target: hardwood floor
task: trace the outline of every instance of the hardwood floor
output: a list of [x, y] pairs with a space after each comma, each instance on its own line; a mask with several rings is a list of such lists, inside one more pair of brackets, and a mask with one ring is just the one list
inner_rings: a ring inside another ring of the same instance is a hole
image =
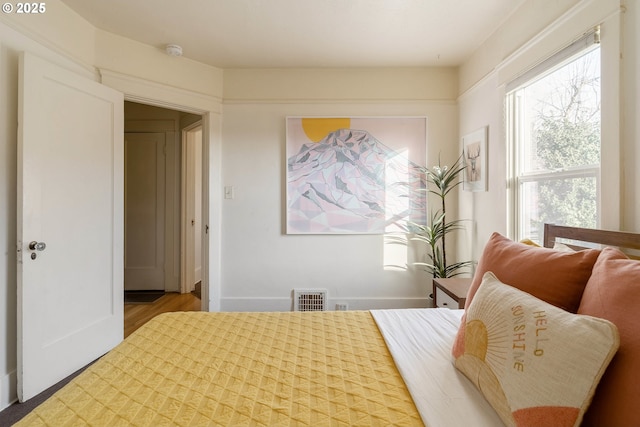
[[[167, 293], [152, 304], [124, 304], [124, 337], [128, 336], [145, 323], [157, 315], [165, 312], [182, 311], [201, 311], [201, 301], [196, 295], [192, 294]], [[14, 403], [0, 412], [0, 426], [11, 425], [17, 422], [37, 406], [86, 368], [85, 367], [56, 384], [25, 403]]]
[[186, 311], [201, 311], [201, 301], [198, 297], [191, 293], [184, 294], [176, 293], [168, 293], [151, 304], [124, 304], [124, 338], [128, 336], [148, 321], [157, 315], [165, 312]]

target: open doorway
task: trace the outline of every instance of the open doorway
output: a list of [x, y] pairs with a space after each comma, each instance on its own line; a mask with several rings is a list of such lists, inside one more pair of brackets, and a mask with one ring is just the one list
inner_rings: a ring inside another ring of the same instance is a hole
[[[190, 259], [193, 266], [202, 264], [202, 195], [202, 117], [194, 114], [127, 101], [124, 108], [125, 178], [125, 224], [124, 255], [125, 323], [130, 312], [138, 313], [137, 317], [149, 317], [143, 313], [156, 310], [150, 304], [161, 303], [170, 311], [184, 309], [185, 297], [180, 298], [180, 308], [166, 302], [195, 289], [195, 282], [191, 283], [194, 274], [186, 277], [184, 259]], [[187, 163], [184, 158], [186, 146], [198, 144], [186, 144], [182, 137], [196, 138], [199, 126], [199, 152], [187, 153], [193, 159]], [[195, 201], [189, 212], [184, 211], [185, 199]], [[191, 238], [185, 243], [184, 232], [190, 232]], [[198, 171], [192, 172], [195, 164], [199, 165]], [[201, 295], [197, 294], [199, 308]], [[189, 174], [183, 169], [189, 166]], [[197, 305], [187, 301], [188, 306]], [[131, 307], [130, 303], [142, 306]]]
[[221, 100], [217, 97], [198, 92], [178, 88], [161, 83], [148, 81], [109, 70], [100, 69], [102, 84], [123, 93], [125, 101], [150, 105], [191, 113], [201, 118], [203, 127], [203, 176], [202, 207], [205, 231], [203, 238], [203, 271], [201, 309], [205, 311], [218, 311], [222, 308], [220, 302], [221, 280], [221, 233], [222, 211], [220, 201], [223, 197], [221, 151]]

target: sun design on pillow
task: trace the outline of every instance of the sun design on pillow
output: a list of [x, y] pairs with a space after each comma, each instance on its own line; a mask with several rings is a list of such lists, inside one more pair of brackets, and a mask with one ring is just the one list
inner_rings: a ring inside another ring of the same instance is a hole
[[[510, 414], [511, 410], [504, 391], [493, 369], [504, 364], [504, 352], [500, 351], [499, 346], [492, 346], [491, 343], [505, 343], [506, 337], [503, 328], [488, 329], [485, 322], [480, 319], [474, 319], [467, 322], [463, 318], [461, 327], [456, 339], [453, 351], [456, 367], [466, 375], [484, 395], [498, 413]], [[476, 311], [482, 314], [482, 309]], [[491, 322], [486, 322], [491, 325]]]
[[[601, 319], [594, 319], [569, 313], [498, 281], [492, 273], [487, 272], [476, 296], [464, 315], [452, 351], [455, 366], [471, 380], [508, 426], [578, 426], [599, 378], [617, 349], [618, 338], [615, 326]], [[584, 360], [579, 364], [574, 363], [577, 354], [584, 354]], [[574, 378], [569, 384], [565, 378]]]

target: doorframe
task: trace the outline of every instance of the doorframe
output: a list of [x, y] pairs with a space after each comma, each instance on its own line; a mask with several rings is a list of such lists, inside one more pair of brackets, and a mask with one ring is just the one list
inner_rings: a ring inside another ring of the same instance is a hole
[[[198, 121], [182, 129], [181, 130], [181, 170], [180, 174], [181, 182], [181, 188], [180, 207], [181, 211], [180, 228], [181, 232], [180, 241], [180, 287], [181, 293], [187, 293], [191, 291], [190, 287], [193, 285], [194, 278], [187, 268], [189, 260], [189, 246], [195, 245], [195, 240], [191, 241], [188, 237], [189, 223], [187, 216], [187, 202], [188, 204], [187, 192], [192, 191], [196, 191], [192, 188], [188, 188], [188, 184], [187, 173], [189, 169], [187, 166], [188, 134], [194, 130], [200, 128], [202, 134], [204, 130], [202, 120]], [[204, 168], [202, 150], [200, 150], [200, 156], [201, 168]], [[201, 188], [200, 194], [201, 202], [205, 196]], [[201, 251], [200, 262], [202, 266], [204, 264]], [[204, 234], [201, 234], [201, 241], [203, 241]], [[198, 227], [203, 227], [199, 223]], [[201, 219], [203, 217], [201, 211]]]
[[197, 114], [202, 116], [203, 135], [202, 148], [203, 165], [202, 172], [202, 216], [206, 231], [203, 235], [202, 256], [202, 284], [201, 307], [202, 311], [220, 311], [221, 265], [221, 202], [222, 198], [221, 151], [221, 117], [222, 103], [220, 98], [163, 84], [108, 70], [99, 69], [101, 77], [101, 83], [123, 93], [125, 101], [129, 101]]

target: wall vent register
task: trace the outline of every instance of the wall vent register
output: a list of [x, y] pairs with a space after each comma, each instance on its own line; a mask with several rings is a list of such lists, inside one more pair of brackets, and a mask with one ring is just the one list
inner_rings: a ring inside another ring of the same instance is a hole
[[327, 290], [323, 289], [293, 289], [293, 311], [327, 311]]

